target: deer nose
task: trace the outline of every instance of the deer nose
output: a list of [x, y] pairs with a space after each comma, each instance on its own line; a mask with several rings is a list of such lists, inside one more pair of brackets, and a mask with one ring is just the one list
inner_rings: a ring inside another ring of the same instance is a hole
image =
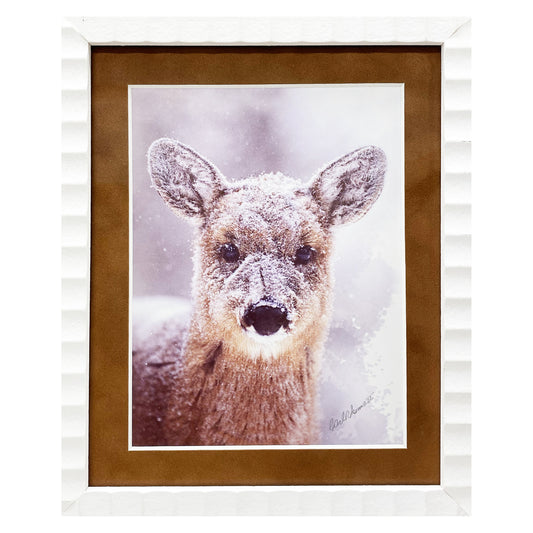
[[257, 333], [264, 336], [271, 335], [277, 332], [282, 326], [287, 327], [289, 323], [287, 316], [287, 311], [284, 306], [262, 305], [253, 305], [248, 308], [243, 317], [243, 321], [247, 328], [248, 327], [253, 326]]

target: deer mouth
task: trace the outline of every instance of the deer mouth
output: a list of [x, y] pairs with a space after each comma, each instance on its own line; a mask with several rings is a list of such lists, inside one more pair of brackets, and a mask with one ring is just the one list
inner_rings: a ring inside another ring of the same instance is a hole
[[289, 328], [290, 322], [287, 310], [284, 305], [268, 302], [261, 302], [257, 304], [249, 306], [243, 315], [241, 321], [242, 327], [247, 331], [253, 332], [265, 337], [271, 336], [281, 331], [285, 331]]

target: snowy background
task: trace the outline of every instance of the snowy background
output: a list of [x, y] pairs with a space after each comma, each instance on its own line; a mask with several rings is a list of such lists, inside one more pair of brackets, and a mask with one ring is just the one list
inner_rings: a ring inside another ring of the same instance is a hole
[[[132, 217], [132, 290], [134, 298], [160, 296], [190, 299], [193, 226], [172, 214], [152, 187], [146, 167], [147, 148], [159, 137], [171, 137], [187, 144], [219, 168], [230, 181], [265, 172], [278, 171], [306, 182], [324, 165], [359, 147], [373, 144], [382, 148], [389, 159], [383, 194], [367, 215], [354, 224], [336, 228], [334, 263], [334, 311], [322, 366], [320, 390], [322, 445], [403, 446], [406, 440], [404, 211], [403, 168], [403, 85], [382, 85], [183, 87], [130, 87], [130, 126]], [[370, 401], [344, 423], [332, 430], [331, 421], [342, 417], [342, 411], [356, 410], [370, 397]]]

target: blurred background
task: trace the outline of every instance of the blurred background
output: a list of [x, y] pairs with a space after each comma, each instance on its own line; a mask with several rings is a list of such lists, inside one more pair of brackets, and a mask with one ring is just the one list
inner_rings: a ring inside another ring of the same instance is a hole
[[[190, 146], [213, 164], [231, 181], [266, 172], [279, 172], [307, 183], [320, 168], [357, 148], [372, 144], [381, 147], [387, 155], [388, 166], [383, 193], [371, 210], [358, 222], [337, 228], [333, 264], [335, 281], [333, 318], [322, 364], [320, 391], [322, 445], [403, 446], [406, 442], [404, 200], [403, 151], [404, 128], [403, 86], [396, 84], [375, 85], [281, 86], [130, 86], [130, 171], [132, 202], [132, 290], [134, 298], [158, 296], [161, 303], [174, 296], [190, 302], [192, 267], [193, 225], [173, 215], [150, 185], [146, 155], [151, 142], [161, 137], [172, 137]], [[364, 404], [370, 396], [371, 400], [345, 422], [332, 429], [332, 421]]]

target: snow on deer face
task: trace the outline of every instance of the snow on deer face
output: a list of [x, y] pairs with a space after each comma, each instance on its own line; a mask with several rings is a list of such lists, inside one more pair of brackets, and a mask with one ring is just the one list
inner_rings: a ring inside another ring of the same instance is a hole
[[198, 289], [209, 294], [209, 316], [225, 332], [224, 339], [230, 338], [248, 353], [265, 353], [281, 349], [284, 342], [291, 342], [291, 335], [304, 332], [320, 314], [325, 302], [324, 292], [329, 288], [329, 230], [319, 223], [321, 213], [309, 195], [300, 190], [300, 184], [282, 175], [265, 175], [235, 184], [218, 201], [209, 215], [200, 242]]
[[203, 326], [225, 343], [251, 355], [271, 356], [281, 352], [299, 339], [304, 341], [325, 320], [331, 291], [330, 270], [329, 264], [333, 225], [354, 221], [366, 213], [382, 191], [386, 163], [384, 153], [377, 147], [368, 147], [352, 152], [324, 168], [307, 186], [280, 174], [266, 174], [229, 184], [216, 168], [185, 145], [169, 139], [159, 139], [149, 149], [149, 171], [156, 190], [175, 213], [192, 218], [200, 224], [195, 261], [195, 302], [197, 315], [202, 317]]

